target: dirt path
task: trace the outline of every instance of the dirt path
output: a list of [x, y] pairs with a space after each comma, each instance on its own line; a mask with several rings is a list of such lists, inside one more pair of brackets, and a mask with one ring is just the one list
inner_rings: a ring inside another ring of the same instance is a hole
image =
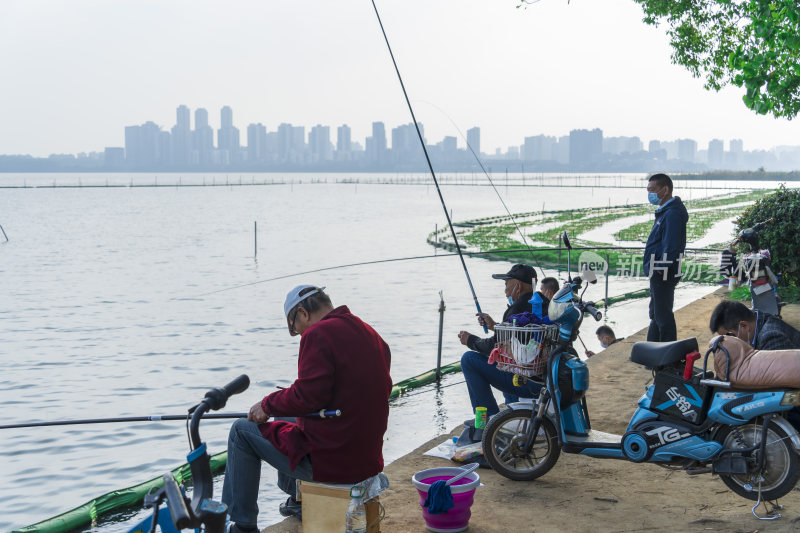
[[[562, 453], [555, 467], [540, 479], [528, 482], [513, 482], [487, 469], [479, 470], [483, 486], [477, 490], [469, 530], [474, 533], [491, 532], [525, 532], [722, 531], [726, 532], [785, 531], [800, 531], [800, 489], [796, 489], [779, 502], [784, 505], [783, 518], [773, 522], [756, 520], [751, 513], [753, 503], [734, 494], [716, 477], [709, 475], [689, 476], [682, 472], [671, 472], [651, 464], [637, 464], [616, 460], [602, 460]], [[591, 386], [587, 397], [593, 427], [610, 433], [622, 433], [651, 375], [649, 371], [628, 361], [631, 344], [645, 339], [644, 329], [589, 360]], [[423, 469], [452, 464], [448, 461], [421, 455], [444, 439], [443, 435], [427, 443], [388, 466], [385, 471], [393, 486], [381, 497], [387, 512], [381, 528], [384, 533], [425, 532], [417, 493], [410, 481], [413, 474]], [[702, 349], [711, 337], [707, 327], [711, 310], [723, 297], [715, 292], [676, 312], [679, 338], [696, 336]], [[297, 519], [288, 519], [263, 531], [273, 533], [302, 531]], [[800, 327], [800, 306], [786, 306], [783, 317], [796, 327]]]

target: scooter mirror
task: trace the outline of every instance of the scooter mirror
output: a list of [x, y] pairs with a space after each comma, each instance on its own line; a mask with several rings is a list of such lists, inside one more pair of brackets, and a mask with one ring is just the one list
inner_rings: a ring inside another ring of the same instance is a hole
[[571, 250], [571, 245], [568, 236], [567, 231], [565, 230], [562, 235], [562, 240], [565, 247], [569, 250]]
[[580, 272], [580, 276], [583, 281], [590, 283], [596, 283], [597, 281], [597, 277], [594, 271], [588, 269]]

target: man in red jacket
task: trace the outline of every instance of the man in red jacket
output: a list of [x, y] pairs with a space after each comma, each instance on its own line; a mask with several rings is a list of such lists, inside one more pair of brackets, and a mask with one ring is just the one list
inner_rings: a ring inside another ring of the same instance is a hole
[[[391, 389], [389, 347], [373, 329], [350, 312], [346, 305], [334, 308], [323, 287], [301, 285], [290, 291], [283, 307], [291, 335], [301, 335], [297, 379], [290, 388], [273, 392], [251, 407], [247, 420], [238, 419], [231, 429], [222, 501], [227, 504], [233, 533], [257, 531], [257, 499], [262, 459], [278, 469], [278, 487], [291, 496], [280, 508], [281, 515], [300, 517], [300, 504], [294, 500], [296, 479], [329, 483], [357, 483], [381, 472], [383, 468], [382, 445], [389, 412], [388, 399]], [[323, 419], [302, 417], [309, 413], [318, 412], [323, 409], [340, 409], [341, 417]], [[271, 417], [297, 417], [275, 421], [266, 422]]]

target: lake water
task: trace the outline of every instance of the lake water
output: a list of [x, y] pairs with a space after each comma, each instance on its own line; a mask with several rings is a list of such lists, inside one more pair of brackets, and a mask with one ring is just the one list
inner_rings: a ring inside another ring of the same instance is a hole
[[[478, 333], [472, 299], [458, 258], [452, 256], [345, 268], [269, 281], [273, 278], [330, 266], [435, 253], [424, 239], [445, 218], [433, 185], [341, 184], [329, 176], [304, 176], [307, 182], [242, 187], [0, 188], [0, 222], [9, 240], [0, 235], [0, 355], [4, 369], [0, 379], [1, 425], [31, 421], [185, 413], [209, 388], [222, 385], [243, 372], [251, 376], [251, 389], [229, 401], [226, 412], [241, 412], [278, 386], [288, 386], [294, 380], [299, 339], [288, 336], [281, 308], [286, 291], [301, 282], [325, 285], [336, 306], [343, 304], [375, 327], [392, 348], [392, 379], [396, 382], [435, 367], [440, 289], [445, 299], [443, 361], [457, 361], [464, 349], [455, 337], [462, 328]], [[188, 447], [181, 422], [164, 422], [0, 430], [0, 457], [4, 465], [0, 496], [0, 530], [8, 530], [46, 519], [109, 491], [147, 481], [184, 462]], [[389, 462], [471, 415], [462, 376], [449, 376], [440, 390], [430, 387], [394, 402], [384, 448]], [[645, 201], [644, 187], [607, 188], [593, 178], [587, 187], [497, 187], [512, 212], [594, 206]], [[130, 183], [199, 183], [201, 176], [98, 175], [2, 175], [0, 185], [26, 185]], [[502, 206], [490, 188], [464, 185], [443, 187], [444, 197], [456, 220], [503, 214]], [[508, 270], [509, 264], [467, 257], [467, 264], [483, 309], [499, 318], [505, 306], [502, 284], [489, 275]], [[621, 337], [646, 326], [646, 300], [610, 308], [607, 319]], [[277, 506], [284, 498], [274, 485], [274, 472], [265, 467], [260, 498], [262, 526], [278, 520]], [[212, 453], [225, 450], [229, 421], [206, 421], [200, 430]], [[676, 293], [678, 308], [714, 287], [685, 285]], [[609, 293], [618, 294], [645, 287], [646, 281], [614, 278]], [[600, 350], [590, 323], [582, 336], [589, 349]], [[101, 525], [104, 532], [125, 530], [118, 522]], [[591, 289], [594, 299], [603, 298], [602, 281]], [[202, 176], [218, 184], [237, 177]], [[254, 221], [258, 224], [257, 256], [254, 247]], [[256, 175], [253, 180], [274, 181], [275, 176]], [[720, 191], [693, 190], [695, 197]]]

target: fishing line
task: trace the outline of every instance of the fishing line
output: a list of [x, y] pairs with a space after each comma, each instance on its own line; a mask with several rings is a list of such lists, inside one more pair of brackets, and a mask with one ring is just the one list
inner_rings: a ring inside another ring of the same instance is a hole
[[422, 390], [416, 392], [405, 394], [401, 394], [395, 399], [398, 400], [422, 394], [431, 392], [431, 390], [437, 390], [453, 386], [462, 384], [466, 382], [465, 380], [461, 380], [456, 382], [445, 385], [438, 385], [433, 389], [426, 388]]
[[[464, 270], [465, 275], [477, 309], [478, 313], [482, 313], [462, 252], [451, 220], [437, 179], [422, 135], [397, 64], [376, 5], [375, 0], [371, 0], [377, 19], [391, 58], [416, 130], [431, 174], [445, 214], [451, 234]], [[484, 323], [483, 328], [485, 333], [488, 333], [488, 328]]]
[[[190, 297], [176, 297], [169, 300], [174, 301], [201, 297], [231, 290], [298, 276], [325, 271], [360, 266], [386, 263], [455, 256], [461, 254], [455, 253], [434, 254], [375, 260], [324, 267], [316, 269], [288, 274], [262, 280], [231, 286]], [[470, 256], [479, 255], [491, 255], [520, 253], [523, 249], [492, 249], [483, 251], [469, 252], [460, 252], [464, 255]], [[572, 250], [643, 250], [644, 246], [622, 247], [610, 245], [612, 246], [591, 246], [573, 247]], [[686, 248], [687, 251], [714, 253], [722, 252], [722, 249], [701, 248]], [[557, 248], [547, 247], [530, 247], [528, 251], [557, 251]]]
[[527, 249], [531, 253], [531, 257], [539, 268], [543, 277], [547, 276], [535, 256], [523, 233], [517, 223], [512, 213], [511, 213], [482, 162], [459, 127], [447, 113], [439, 107], [433, 103], [422, 100], [420, 100], [432, 106], [444, 115], [450, 122], [462, 138], [486, 177], [515, 227]]

